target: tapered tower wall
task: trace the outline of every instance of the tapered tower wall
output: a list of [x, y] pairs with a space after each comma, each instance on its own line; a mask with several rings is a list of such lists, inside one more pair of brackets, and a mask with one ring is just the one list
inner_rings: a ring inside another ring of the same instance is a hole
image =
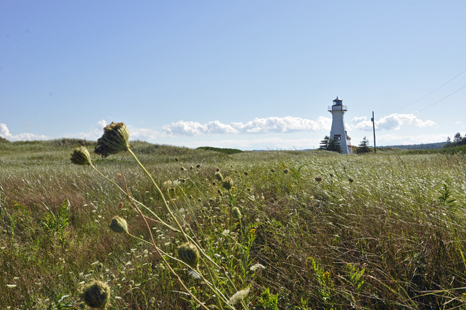
[[352, 154], [351, 138], [347, 135], [347, 131], [345, 125], [344, 119], [344, 115], [347, 110], [346, 106], [342, 105], [342, 100], [338, 97], [333, 101], [334, 103], [330, 108], [329, 106], [329, 111], [332, 115], [332, 125], [330, 135], [330, 139], [332, 139], [336, 136], [339, 140], [341, 148], [344, 154]]

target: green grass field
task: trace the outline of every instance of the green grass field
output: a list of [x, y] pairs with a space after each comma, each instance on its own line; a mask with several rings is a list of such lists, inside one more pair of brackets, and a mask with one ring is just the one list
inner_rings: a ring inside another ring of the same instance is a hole
[[[62, 139], [42, 142], [0, 143], [0, 309], [85, 309], [80, 297], [81, 288], [94, 280], [101, 280], [110, 286], [111, 294], [108, 309], [318, 309], [443, 309], [466, 308], [466, 158], [464, 154], [416, 154], [390, 150], [362, 156], [348, 156], [322, 151], [287, 151], [243, 152], [231, 155], [211, 150], [181, 148], [135, 141], [130, 143], [131, 148], [162, 190], [174, 217], [167, 212], [161, 195], [132, 157], [121, 153], [102, 159], [91, 153], [93, 164], [108, 180], [89, 167], [70, 164], [70, 156], [75, 146], [84, 145], [92, 152], [96, 143]], [[203, 252], [198, 271], [204, 278], [200, 279], [184, 264], [179, 262], [177, 248], [188, 239], [199, 245]], [[130, 235], [112, 231], [108, 226], [115, 215], [127, 220]], [[112, 182], [125, 189], [125, 183], [132, 197], [146, 206], [137, 212], [127, 197]], [[249, 288], [249, 294], [233, 306], [226, 301], [237, 292]], [[161, 225], [161, 221], [173, 226], [179, 222], [187, 236]], [[218, 168], [229, 185], [224, 185], [214, 177]], [[170, 267], [164, 263], [151, 241], [151, 235]], [[202, 308], [193, 296], [205, 304]]]

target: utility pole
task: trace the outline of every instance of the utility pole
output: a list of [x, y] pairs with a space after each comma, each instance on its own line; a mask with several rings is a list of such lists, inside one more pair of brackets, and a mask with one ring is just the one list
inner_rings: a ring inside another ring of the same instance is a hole
[[372, 111], [372, 116], [371, 120], [373, 124], [373, 130], [374, 146], [374, 153], [376, 153], [376, 139], [375, 130], [375, 126], [374, 111]]

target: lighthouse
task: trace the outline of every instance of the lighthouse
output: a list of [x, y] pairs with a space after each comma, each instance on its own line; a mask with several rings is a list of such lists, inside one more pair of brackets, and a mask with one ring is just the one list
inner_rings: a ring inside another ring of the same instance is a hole
[[332, 115], [332, 125], [330, 135], [330, 139], [336, 138], [339, 141], [343, 154], [352, 154], [352, 150], [351, 139], [347, 134], [344, 121], [344, 115], [347, 110], [347, 106], [342, 104], [342, 99], [341, 100], [337, 95], [337, 99], [333, 100], [333, 105], [327, 109]]

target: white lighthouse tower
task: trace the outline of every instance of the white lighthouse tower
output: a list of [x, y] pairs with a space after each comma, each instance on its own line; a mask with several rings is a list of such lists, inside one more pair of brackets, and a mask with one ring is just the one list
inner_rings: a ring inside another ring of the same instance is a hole
[[333, 139], [335, 137], [339, 140], [341, 148], [344, 154], [353, 154], [352, 150], [351, 139], [347, 134], [344, 121], [344, 114], [347, 110], [347, 106], [342, 105], [342, 99], [338, 97], [332, 102], [334, 103], [331, 107], [327, 108], [332, 115], [332, 125], [330, 135], [330, 139]]

